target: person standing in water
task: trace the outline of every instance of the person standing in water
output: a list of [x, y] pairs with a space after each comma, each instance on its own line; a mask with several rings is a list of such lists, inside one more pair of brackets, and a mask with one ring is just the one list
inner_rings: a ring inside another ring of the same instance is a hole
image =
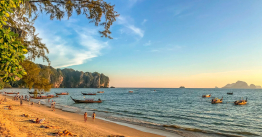
[[87, 119], [87, 112], [85, 112], [84, 115], [84, 120], [86, 123]]

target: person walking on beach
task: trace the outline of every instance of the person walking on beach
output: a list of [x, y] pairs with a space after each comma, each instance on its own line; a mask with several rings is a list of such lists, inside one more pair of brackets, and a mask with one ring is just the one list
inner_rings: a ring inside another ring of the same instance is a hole
[[50, 98], [48, 98], [48, 103], [50, 103]]
[[20, 101], [20, 106], [22, 106], [22, 102], [23, 103], [21, 98]]
[[84, 115], [84, 120], [86, 123], [87, 119], [87, 112], [85, 112]]
[[41, 103], [39, 100], [38, 103], [39, 107]]
[[55, 103], [52, 99], [51, 107], [53, 110], [54, 112], [55, 110]]
[[95, 120], [95, 117], [96, 115], [94, 111], [92, 116], [93, 120]]

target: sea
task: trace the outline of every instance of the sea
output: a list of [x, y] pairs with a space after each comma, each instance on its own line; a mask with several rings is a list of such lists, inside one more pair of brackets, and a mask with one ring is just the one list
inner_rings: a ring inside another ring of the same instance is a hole
[[[215, 89], [173, 88], [99, 88], [54, 88], [46, 94], [53, 94], [63, 92], [69, 92], [69, 95], [62, 95], [57, 98], [51, 98], [57, 103], [56, 108], [66, 111], [82, 114], [85, 112], [91, 113], [96, 112], [97, 116], [107, 120], [141, 126], [154, 129], [159, 129], [168, 132], [173, 132], [178, 133], [182, 132], [191, 134], [194, 133], [200, 133], [206, 136], [243, 136], [247, 137], [258, 136], [262, 136], [262, 89]], [[86, 99], [101, 99], [103, 103], [91, 103], [87, 104], [83, 103], [78, 104], [73, 101], [70, 96], [75, 99], [83, 100]], [[12, 92], [20, 92], [20, 95], [28, 95], [28, 89], [4, 89], [0, 91]], [[234, 105], [234, 101], [242, 99], [241, 98], [247, 99], [248, 103], [242, 106]], [[219, 98], [223, 98], [223, 103], [219, 104], [211, 104], [211, 99], [216, 97]], [[87, 93], [97, 93], [97, 95], [93, 96], [84, 95], [80, 92]], [[211, 94], [211, 98], [202, 98], [202, 96], [207, 94]], [[41, 100], [41, 104], [50, 105], [46, 100]], [[233, 92], [233, 95], [227, 95], [228, 92]], [[104, 93], [98, 93], [96, 91], [104, 91]], [[133, 93], [129, 93], [129, 91], [133, 91]], [[35, 100], [33, 101], [37, 102], [40, 100]]]

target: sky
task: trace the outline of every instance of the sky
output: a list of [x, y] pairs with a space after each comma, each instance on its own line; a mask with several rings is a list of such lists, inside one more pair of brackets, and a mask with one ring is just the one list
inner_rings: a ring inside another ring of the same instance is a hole
[[[58, 68], [71, 68], [79, 71], [90, 72], [100, 72], [110, 77], [110, 86], [121, 87], [143, 87], [166, 88], [177, 88], [181, 86], [188, 88], [207, 88], [222, 87], [229, 83], [233, 83], [239, 80], [247, 82], [249, 84], [262, 85], [262, 45], [262, 15], [261, 0], [254, 0], [250, 1], [242, 0], [219, 1], [201, 0], [188, 1], [182, 0], [167, 0], [163, 1], [157, 0], [104, 0], [116, 6], [115, 9], [120, 15], [111, 27], [112, 35], [113, 39], [101, 38], [98, 32], [104, 28], [94, 26], [85, 16], [73, 14], [69, 21], [66, 17], [60, 21], [56, 20], [50, 20], [48, 14], [41, 14], [35, 22], [35, 26], [39, 35], [50, 51], [48, 55], [51, 61], [51, 66]], [[39, 58], [36, 62], [44, 64]]]

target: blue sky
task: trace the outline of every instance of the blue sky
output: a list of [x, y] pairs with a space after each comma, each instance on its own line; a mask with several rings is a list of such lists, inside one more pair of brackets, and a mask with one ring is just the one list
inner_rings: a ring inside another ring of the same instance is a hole
[[121, 0], [116, 1], [110, 0], [104, 0], [115, 5], [115, 9], [120, 15], [111, 28], [113, 39], [101, 38], [97, 31], [103, 29], [92, 24], [83, 16], [73, 15], [69, 20], [65, 19], [61, 21], [54, 20], [50, 21], [48, 15], [41, 15], [35, 23], [39, 35], [50, 50], [49, 58], [52, 66], [62, 68], [72, 68], [80, 71], [97, 72], [103, 73], [110, 77], [110, 84], [119, 87], [178, 87], [181, 85], [188, 87], [206, 87], [223, 86], [229, 82], [232, 83], [238, 80], [246, 81], [250, 84], [262, 85], [262, 81], [256, 76], [262, 76], [261, 70], [262, 66], [260, 62], [262, 55], [262, 41], [261, 37], [262, 33], [262, 11], [261, 7], [262, 1], [258, 0], [247, 1], [243, 0], [218, 1], [202, 0], [189, 1], [179, 0]]

